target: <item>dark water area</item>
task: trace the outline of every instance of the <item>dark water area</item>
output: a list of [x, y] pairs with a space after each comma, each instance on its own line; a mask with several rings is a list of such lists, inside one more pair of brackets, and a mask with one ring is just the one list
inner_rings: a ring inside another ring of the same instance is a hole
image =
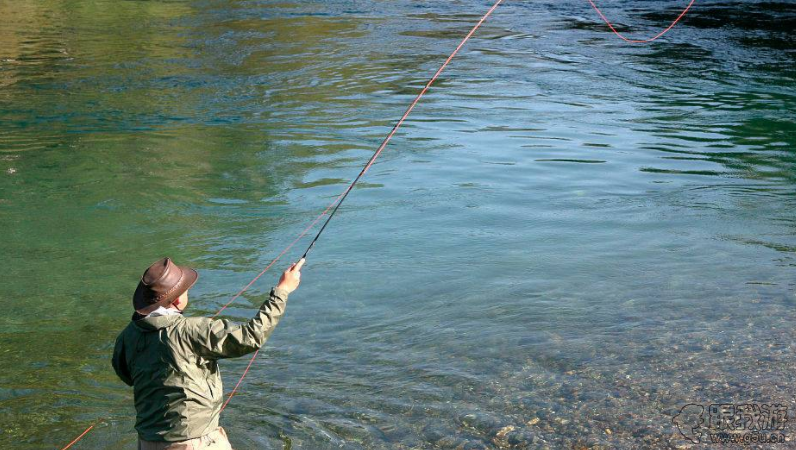
[[[235, 449], [689, 448], [671, 420], [685, 404], [740, 403], [786, 404], [794, 418], [796, 263], [796, 2], [700, 0], [676, 28], [652, 45], [627, 45], [611, 33], [585, 1], [508, 1], [487, 21], [440, 78], [332, 222], [307, 263], [301, 288], [291, 296], [286, 315], [222, 418]], [[103, 420], [75, 449], [135, 448], [131, 391], [116, 378], [109, 363], [114, 339], [130, 318], [130, 297], [145, 266], [165, 254], [200, 271], [188, 314], [213, 315], [346, 187], [414, 96], [490, 4], [478, 1], [92, 1], [78, 1], [0, 2], [0, 307], [0, 448], [59, 449], [97, 419]], [[687, 1], [606, 0], [598, 3], [621, 32], [647, 38], [669, 24]], [[243, 321], [277, 280], [276, 268], [224, 314]], [[225, 387], [230, 390], [247, 364], [245, 359], [222, 362]], [[300, 256], [305, 238], [278, 268]]]

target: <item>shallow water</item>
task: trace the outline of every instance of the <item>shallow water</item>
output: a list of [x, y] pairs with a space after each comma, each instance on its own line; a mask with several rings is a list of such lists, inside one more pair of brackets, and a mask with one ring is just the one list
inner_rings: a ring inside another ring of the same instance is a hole
[[[794, 78], [796, 7], [793, 3], [701, 0], [677, 28], [653, 45], [627, 46], [609, 32], [585, 1], [509, 1], [500, 7], [440, 78], [341, 210], [311, 255], [287, 314], [222, 419], [236, 449], [415, 448], [665, 448], [686, 445], [671, 419], [687, 403], [787, 403], [794, 399], [794, 269], [796, 265], [796, 85]], [[0, 2], [0, 245], [3, 286], [0, 323], [0, 448], [60, 448], [100, 417], [103, 421], [74, 449], [135, 448], [131, 391], [115, 378], [109, 363], [113, 340], [130, 317], [130, 296], [144, 267], [165, 254], [199, 269], [202, 278], [191, 292], [191, 315], [211, 315], [285, 247], [353, 178], [417, 91], [489, 5], [483, 2], [273, 1], [71, 2]], [[648, 37], [667, 25], [686, 1], [602, 1], [605, 13], [631, 36]], [[226, 314], [244, 320], [278, 276], [274, 269]], [[245, 358], [221, 364], [229, 389], [246, 365]], [[301, 255], [306, 238], [283, 264]]]

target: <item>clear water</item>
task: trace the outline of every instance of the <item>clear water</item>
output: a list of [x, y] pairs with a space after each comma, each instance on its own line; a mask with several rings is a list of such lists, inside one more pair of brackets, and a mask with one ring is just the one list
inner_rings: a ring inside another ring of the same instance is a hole
[[[514, 426], [512, 445], [527, 448], [663, 448], [684, 445], [670, 419], [686, 403], [792, 402], [794, 395], [794, 270], [796, 263], [796, 159], [795, 6], [792, 2], [701, 1], [673, 32], [652, 45], [628, 46], [610, 34], [584, 0], [561, 1], [507, 1], [450, 66], [339, 213], [311, 255], [300, 288], [290, 299], [286, 316], [222, 419], [236, 449], [327, 449], [491, 448], [509, 445], [505, 427]], [[202, 278], [192, 291], [191, 315], [211, 315], [298, 234], [353, 178], [411, 99], [489, 4], [478, 1], [94, 1], [0, 2], [0, 245], [2, 280], [0, 331], [0, 448], [60, 448], [98, 418], [104, 419], [75, 449], [135, 448], [131, 391], [114, 377], [109, 362], [113, 339], [130, 318], [130, 296], [144, 267], [165, 254], [199, 269]], [[631, 36], [648, 37], [670, 22], [686, 2], [611, 0], [600, 5]], [[278, 277], [275, 269], [227, 314], [243, 321]], [[245, 359], [222, 363], [227, 389], [239, 378]], [[304, 240], [281, 266], [301, 254]]]

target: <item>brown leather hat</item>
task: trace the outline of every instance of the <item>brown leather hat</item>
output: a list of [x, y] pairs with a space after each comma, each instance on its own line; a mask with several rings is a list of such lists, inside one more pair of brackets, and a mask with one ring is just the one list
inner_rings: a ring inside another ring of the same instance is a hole
[[154, 305], [165, 306], [171, 303], [192, 286], [198, 280], [198, 273], [191, 268], [174, 264], [170, 258], [164, 258], [152, 264], [144, 273], [133, 296], [133, 305], [136, 310], [142, 310]]

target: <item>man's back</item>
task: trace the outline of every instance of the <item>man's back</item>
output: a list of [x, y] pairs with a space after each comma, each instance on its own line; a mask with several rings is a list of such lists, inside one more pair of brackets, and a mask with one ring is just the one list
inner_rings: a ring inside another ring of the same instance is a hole
[[275, 287], [253, 318], [245, 324], [236, 324], [229, 321], [204, 318], [186, 318], [182, 314], [152, 315], [131, 321], [117, 339], [113, 357], [113, 365], [116, 372], [125, 383], [134, 387], [135, 406], [137, 411], [136, 428], [141, 439], [148, 441], [182, 441], [203, 436], [217, 428], [222, 400], [222, 386], [217, 359], [241, 356], [259, 349], [273, 330], [284, 312], [288, 291]]

